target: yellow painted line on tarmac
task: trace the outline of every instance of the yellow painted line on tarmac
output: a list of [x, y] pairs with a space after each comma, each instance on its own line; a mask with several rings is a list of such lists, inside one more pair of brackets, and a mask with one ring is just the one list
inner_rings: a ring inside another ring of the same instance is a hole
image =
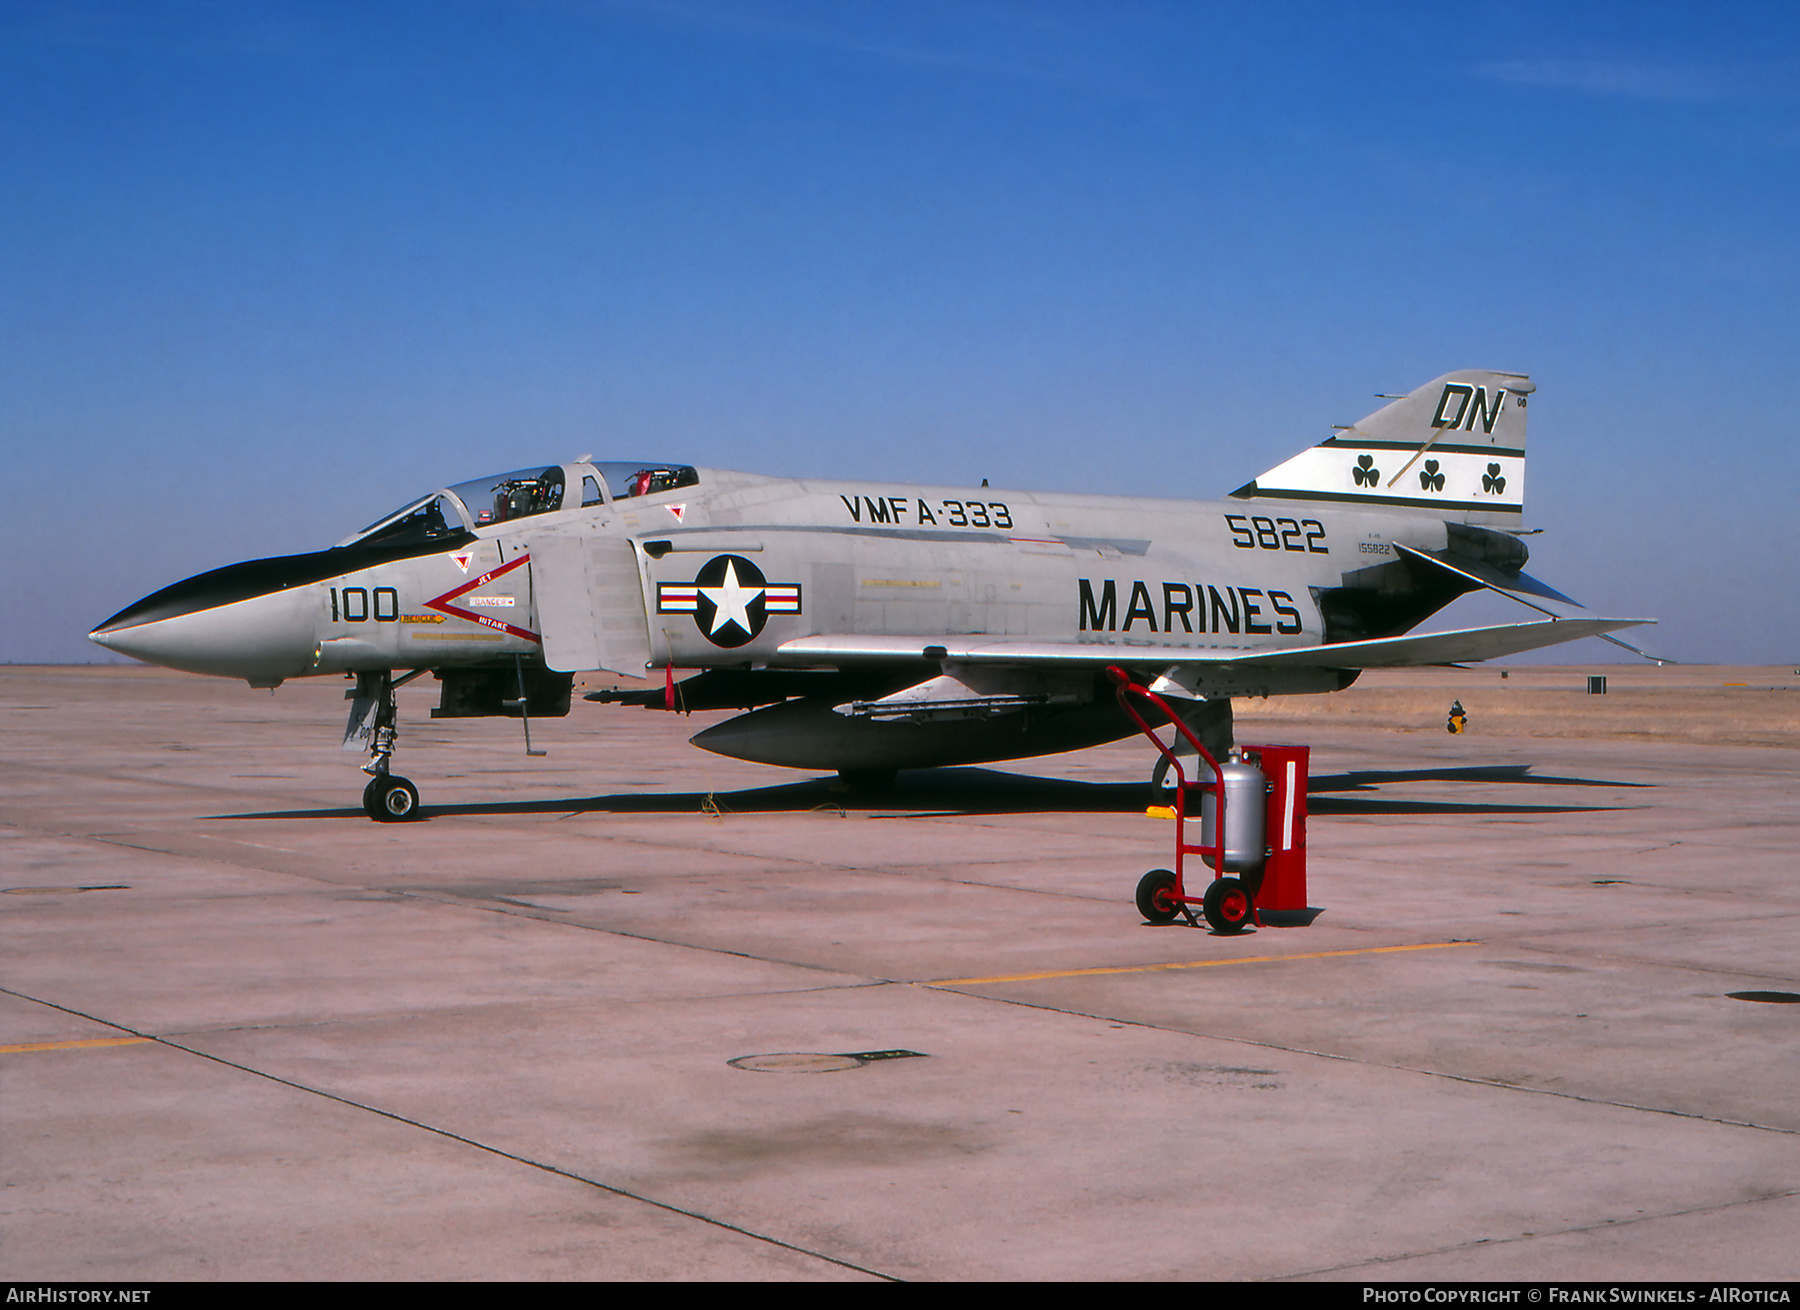
[[1104, 967], [1000, 976], [925, 981], [914, 985], [936, 987], [967, 986], [1091, 976], [1181, 970], [1272, 962], [1279, 962], [1441, 949], [1479, 944], [1474, 942], [1457, 941], [1371, 948], [1360, 948], [1290, 955], [1275, 955], [1129, 966]]
[[6, 1045], [0, 1045], [0, 1054], [110, 1047], [148, 1043], [150, 1038], [133, 1036], [127, 1037]]

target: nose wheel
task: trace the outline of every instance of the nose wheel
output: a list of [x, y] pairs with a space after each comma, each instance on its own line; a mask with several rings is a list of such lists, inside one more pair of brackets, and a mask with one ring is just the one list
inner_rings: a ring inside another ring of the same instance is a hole
[[391, 775], [383, 775], [372, 779], [365, 788], [363, 795], [363, 808], [372, 819], [382, 822], [398, 822], [414, 818], [418, 812], [419, 796], [416, 787], [407, 779]]
[[353, 703], [344, 738], [346, 748], [368, 741], [371, 758], [362, 770], [372, 775], [363, 792], [362, 806], [371, 819], [381, 822], [401, 822], [419, 817], [419, 792], [409, 780], [388, 772], [397, 737], [395, 688], [418, 676], [424, 670], [416, 670], [396, 680], [388, 672], [359, 674], [356, 689], [345, 694]]

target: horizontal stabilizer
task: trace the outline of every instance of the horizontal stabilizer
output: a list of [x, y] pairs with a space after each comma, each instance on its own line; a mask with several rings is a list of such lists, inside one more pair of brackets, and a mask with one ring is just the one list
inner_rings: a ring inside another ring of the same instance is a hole
[[1397, 542], [1393, 545], [1399, 552], [1527, 604], [1546, 613], [1556, 613], [1533, 603], [1527, 596], [1533, 596], [1580, 608], [1586, 608], [1571, 598], [1523, 572], [1507, 572], [1486, 563], [1459, 559], [1453, 561], [1441, 555], [1421, 550]]
[[1100, 668], [1112, 664], [1357, 669], [1471, 662], [1511, 655], [1653, 622], [1646, 619], [1603, 618], [1551, 619], [1517, 624], [1275, 650], [1204, 649], [1143, 645], [1034, 642], [961, 637], [836, 635], [810, 636], [781, 644], [777, 661], [789, 665], [823, 664], [850, 666], [925, 661], [1023, 666]]
[[1666, 657], [1661, 657], [1645, 651], [1632, 644], [1607, 634], [1600, 634], [1600, 639], [1626, 650], [1660, 666], [1679, 663], [1679, 661]]
[[1334, 644], [1305, 650], [1288, 650], [1257, 657], [1256, 662], [1275, 665], [1314, 664], [1348, 668], [1400, 667], [1475, 662], [1517, 654], [1587, 637], [1651, 623], [1656, 620], [1608, 618], [1552, 619], [1516, 624]]

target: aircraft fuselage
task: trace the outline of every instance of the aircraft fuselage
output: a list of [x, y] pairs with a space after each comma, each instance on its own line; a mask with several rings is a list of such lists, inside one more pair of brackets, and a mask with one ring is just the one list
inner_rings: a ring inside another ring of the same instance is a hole
[[[1576, 602], [1522, 573], [1528, 551], [1515, 530], [1523, 512], [1526, 402], [1536, 389], [1525, 375], [1465, 369], [1427, 383], [1215, 502], [991, 489], [782, 479], [672, 464], [574, 462], [473, 479], [417, 499], [331, 550], [233, 565], [168, 587], [115, 615], [91, 635], [100, 644], [154, 663], [273, 687], [290, 678], [347, 673], [358, 679], [347, 743], [370, 742], [378, 782], [393, 750], [396, 672], [434, 672], [443, 683], [441, 716], [566, 714], [574, 672], [702, 671], [673, 690], [622, 696], [671, 708], [750, 710], [695, 737], [706, 749], [770, 763], [868, 772], [1036, 755], [1111, 740], [1131, 730], [1112, 698], [1109, 665], [1182, 702], [1217, 743], [1230, 740], [1230, 698], [1340, 690], [1366, 667], [1480, 661], [1645, 622], [1573, 616]], [[1459, 595], [1485, 586], [1548, 616], [1526, 623], [1413, 637], [1411, 629]]]
[[[294, 677], [395, 669], [476, 667], [543, 658], [547, 599], [532, 553], [561, 538], [613, 544], [612, 596], [596, 602], [619, 616], [609, 671], [642, 677], [647, 668], [807, 667], [822, 661], [782, 645], [816, 634], [902, 635], [932, 633], [1118, 647], [1121, 658], [1148, 663], [1186, 651], [1261, 650], [1316, 646], [1332, 635], [1332, 597], [1357, 592], [1354, 575], [1396, 563], [1395, 542], [1423, 550], [1445, 549], [1446, 525], [1414, 514], [1043, 493], [991, 489], [793, 481], [698, 469], [698, 485], [581, 508], [562, 509], [409, 546], [356, 546], [229, 566], [156, 593], [100, 626], [96, 640], [154, 663], [271, 686]], [[1355, 636], [1404, 631], [1458, 593], [1376, 579], [1363, 588], [1370, 612], [1399, 601], [1401, 614]]]

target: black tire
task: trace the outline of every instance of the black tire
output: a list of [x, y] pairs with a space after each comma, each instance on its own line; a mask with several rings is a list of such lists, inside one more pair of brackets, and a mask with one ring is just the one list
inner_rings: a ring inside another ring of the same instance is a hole
[[382, 780], [380, 777], [373, 777], [367, 784], [362, 795], [362, 805], [368, 817], [372, 819], [378, 819], [377, 802], [377, 790]]
[[[1176, 798], [1176, 789], [1175, 776], [1168, 756], [1164, 755], [1159, 757], [1151, 775], [1149, 805], [1174, 807]], [[1184, 763], [1184, 769], [1190, 767]]]
[[1136, 896], [1137, 908], [1148, 923], [1161, 925], [1173, 922], [1182, 910], [1174, 897], [1176, 877], [1170, 870], [1157, 869], [1146, 873], [1137, 885]]
[[1214, 932], [1223, 935], [1237, 934], [1252, 923], [1254, 912], [1250, 891], [1237, 878], [1217, 878], [1209, 884], [1203, 899], [1203, 911], [1207, 922]]
[[374, 794], [374, 817], [379, 822], [401, 822], [414, 819], [418, 816], [419, 797], [416, 787], [407, 779], [391, 776], [378, 779]]
[[[1227, 697], [1199, 703], [1181, 716], [1216, 760], [1226, 759], [1234, 740], [1232, 703]], [[1160, 756], [1152, 772], [1148, 805], [1174, 805], [1173, 784], [1169, 780], [1171, 770], [1166, 756]], [[1203, 776], [1210, 777], [1210, 771], [1180, 733], [1176, 733], [1171, 744], [1181, 758], [1182, 766], [1190, 783]]]

